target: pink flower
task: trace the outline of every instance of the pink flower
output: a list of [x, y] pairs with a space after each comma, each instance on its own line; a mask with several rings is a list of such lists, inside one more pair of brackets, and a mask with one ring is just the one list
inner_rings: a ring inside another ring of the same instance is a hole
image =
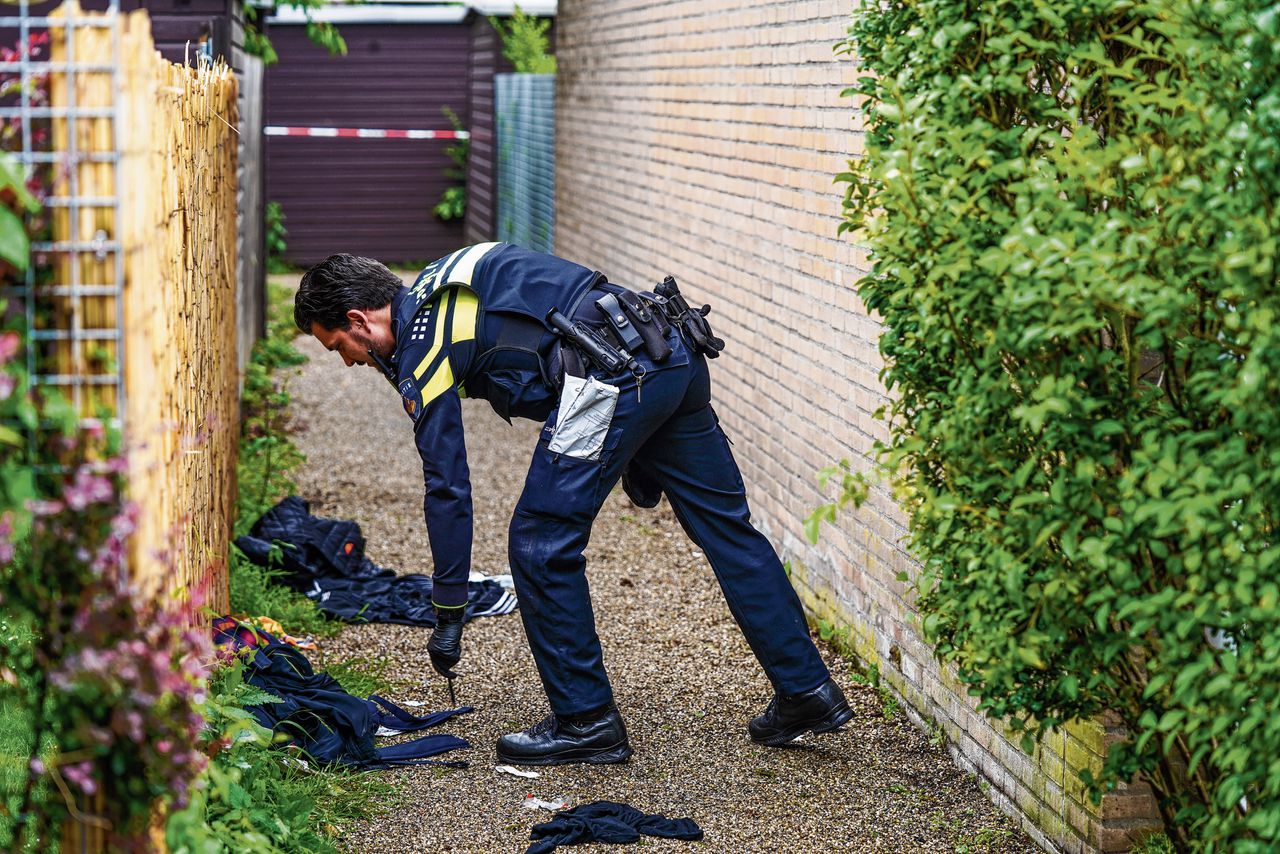
[[29, 500], [27, 504], [29, 511], [36, 516], [51, 516], [61, 512], [64, 508], [62, 502], [41, 500]]
[[7, 400], [12, 394], [16, 386], [16, 378], [7, 373], [0, 372], [0, 401]]
[[17, 354], [21, 346], [20, 338], [16, 332], [11, 331], [0, 333], [0, 366], [8, 362]]

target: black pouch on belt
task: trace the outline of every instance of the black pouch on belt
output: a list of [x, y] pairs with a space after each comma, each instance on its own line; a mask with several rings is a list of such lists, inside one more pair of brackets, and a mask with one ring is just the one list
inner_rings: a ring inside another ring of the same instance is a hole
[[655, 311], [638, 295], [629, 291], [625, 291], [617, 295], [616, 300], [629, 319], [640, 338], [646, 353], [654, 363], [659, 364], [664, 362], [671, 356], [672, 350], [665, 337], [670, 325], [660, 312]]
[[636, 327], [622, 307], [617, 296], [609, 293], [595, 301], [595, 305], [604, 316], [610, 328], [623, 348], [632, 353], [636, 353], [644, 343]]

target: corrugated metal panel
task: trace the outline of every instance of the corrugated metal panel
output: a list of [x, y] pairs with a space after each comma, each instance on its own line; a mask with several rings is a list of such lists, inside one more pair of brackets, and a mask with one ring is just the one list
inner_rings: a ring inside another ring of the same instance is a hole
[[492, 240], [496, 232], [496, 169], [494, 139], [494, 75], [512, 71], [511, 62], [503, 55], [497, 34], [486, 17], [476, 16], [471, 21], [471, 58], [469, 80], [471, 115], [471, 141], [468, 165], [467, 190], [467, 211], [465, 221], [465, 241], [470, 244]]
[[[229, 17], [240, 14], [238, 1], [230, 0], [119, 0], [119, 10], [126, 12], [142, 8], [146, 9], [151, 20], [151, 32], [157, 50], [171, 62], [182, 63], [189, 41], [193, 53], [203, 33], [212, 33], [217, 44], [222, 33], [217, 30], [229, 32]], [[28, 12], [31, 16], [43, 16], [62, 5], [62, 0], [47, 0], [47, 2], [30, 4]], [[81, 8], [86, 11], [103, 11], [109, 6], [107, 0], [80, 0]], [[18, 38], [17, 29], [0, 29], [0, 45], [15, 46]], [[233, 68], [239, 72], [240, 67], [233, 63]]]
[[555, 75], [515, 74], [500, 74], [495, 76], [498, 178], [497, 221], [496, 238], [539, 251], [551, 252], [554, 244], [555, 197], [554, 152], [555, 130]]
[[[422, 261], [445, 254], [463, 244], [461, 222], [440, 222], [431, 211], [451, 181], [443, 173], [451, 165], [444, 154], [447, 141], [269, 137], [266, 144], [267, 199], [281, 203], [287, 221], [289, 261], [310, 265], [337, 251], [371, 256], [390, 264]], [[266, 71], [266, 125], [449, 129], [442, 107], [455, 109], [465, 126], [469, 120], [467, 82], [469, 27], [458, 25], [344, 25], [340, 28], [349, 48], [348, 56], [332, 57], [309, 42], [302, 27], [276, 26], [269, 31], [281, 61]]]
[[264, 67], [261, 58], [244, 55], [239, 49], [239, 60], [242, 66], [238, 96], [239, 119], [238, 154], [238, 261], [237, 302], [239, 310], [238, 323], [238, 356], [241, 369], [245, 368], [253, 345], [265, 330], [265, 246], [263, 145], [263, 89]]

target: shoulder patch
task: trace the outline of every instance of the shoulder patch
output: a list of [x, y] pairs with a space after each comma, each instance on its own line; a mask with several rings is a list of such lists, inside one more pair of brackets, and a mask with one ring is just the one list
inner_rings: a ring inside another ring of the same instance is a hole
[[412, 379], [405, 379], [398, 385], [398, 390], [401, 395], [404, 408], [407, 414], [416, 422], [421, 415], [422, 409], [419, 391]]

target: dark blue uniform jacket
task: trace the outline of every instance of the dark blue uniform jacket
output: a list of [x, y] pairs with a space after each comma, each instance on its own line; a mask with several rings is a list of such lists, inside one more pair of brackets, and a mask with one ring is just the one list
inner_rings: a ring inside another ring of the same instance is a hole
[[395, 349], [389, 377], [403, 398], [404, 408], [414, 422], [416, 444], [422, 460], [425, 486], [424, 509], [434, 566], [433, 603], [443, 607], [461, 607], [467, 600], [472, 538], [472, 504], [460, 403], [461, 395], [486, 399], [505, 420], [517, 417], [545, 420], [557, 404], [552, 351], [556, 340], [542, 320], [552, 307], [570, 315], [602, 276], [580, 265], [505, 243], [490, 243], [467, 247], [427, 265], [412, 286], [399, 292], [391, 304]]

